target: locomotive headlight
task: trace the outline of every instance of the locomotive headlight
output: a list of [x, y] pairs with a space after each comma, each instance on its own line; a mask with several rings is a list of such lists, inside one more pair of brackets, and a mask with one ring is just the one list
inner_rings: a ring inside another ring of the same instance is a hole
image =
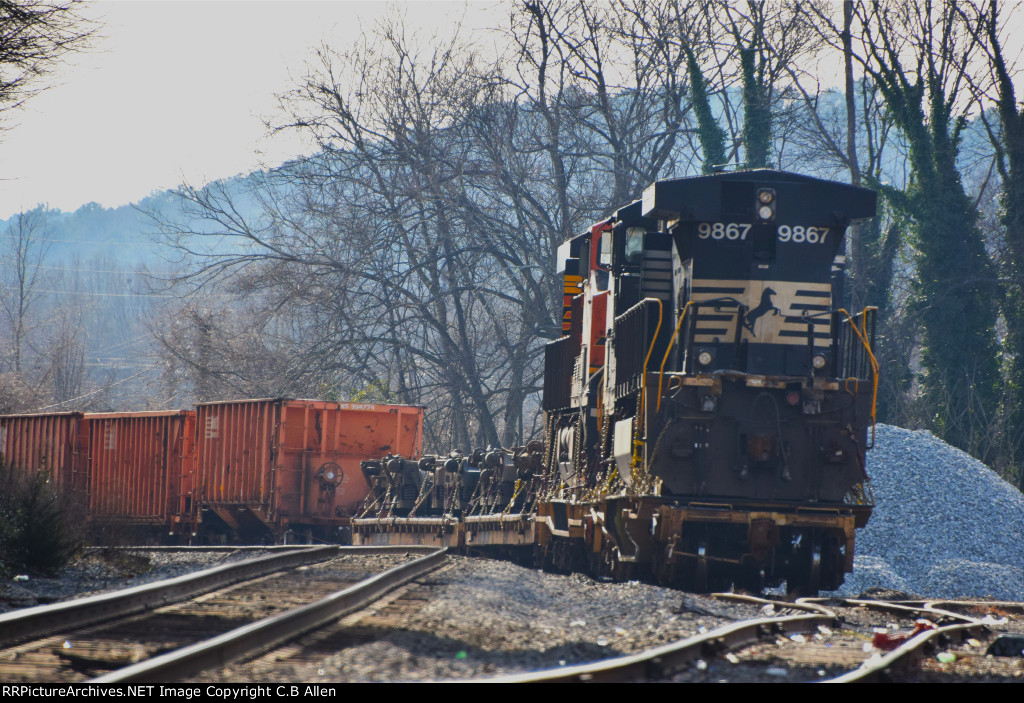
[[825, 355], [821, 354], [817, 354], [812, 357], [812, 364], [815, 370], [820, 370], [824, 368], [827, 362]]
[[697, 357], [698, 363], [702, 366], [706, 366], [710, 365], [713, 359], [712, 355], [709, 351], [705, 350], [700, 352]]
[[758, 218], [762, 221], [766, 223], [775, 219], [777, 203], [775, 190], [770, 188], [762, 188], [757, 190], [756, 199], [756, 210]]

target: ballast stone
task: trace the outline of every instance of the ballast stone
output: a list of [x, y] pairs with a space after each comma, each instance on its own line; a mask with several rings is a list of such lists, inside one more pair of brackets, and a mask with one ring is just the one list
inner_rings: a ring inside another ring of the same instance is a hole
[[940, 440], [928, 431], [914, 431], [878, 424], [874, 447], [868, 454], [867, 468], [876, 505], [868, 527], [858, 531], [854, 569], [836, 595], [854, 596], [873, 586], [938, 598], [972, 597], [1024, 601], [1024, 494], [978, 460]]

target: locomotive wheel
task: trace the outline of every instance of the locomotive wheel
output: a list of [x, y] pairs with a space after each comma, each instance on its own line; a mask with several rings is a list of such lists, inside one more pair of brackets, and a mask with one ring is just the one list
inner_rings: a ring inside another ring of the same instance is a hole
[[810, 595], [816, 595], [820, 589], [822, 568], [822, 547], [819, 541], [815, 541], [812, 545], [807, 581], [807, 587]]
[[787, 594], [791, 596], [813, 597], [818, 595], [821, 585], [823, 553], [823, 549], [820, 537], [810, 540], [806, 550], [799, 550], [796, 555], [796, 572], [787, 576]]
[[538, 570], [551, 571], [551, 560], [548, 551], [541, 544], [536, 544], [533, 549], [533, 567]]
[[694, 565], [692, 577], [692, 588], [693, 592], [704, 593], [709, 592], [708, 563], [706, 556], [706, 546], [703, 542], [698, 545], [697, 552], [697, 558]]
[[764, 569], [760, 568], [750, 569], [747, 579], [746, 588], [757, 596], [763, 594], [766, 587], [766, 577]]
[[665, 586], [676, 586], [679, 578], [678, 560], [673, 559], [674, 545], [666, 545], [663, 550], [655, 550], [654, 556], [655, 560], [653, 567], [653, 575], [659, 584]]

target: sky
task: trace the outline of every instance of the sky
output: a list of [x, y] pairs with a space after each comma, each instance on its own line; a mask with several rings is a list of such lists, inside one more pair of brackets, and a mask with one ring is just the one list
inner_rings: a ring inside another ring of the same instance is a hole
[[[507, 25], [507, 0], [404, 0], [397, 2], [322, 0], [88, 0], [85, 13], [97, 21], [97, 36], [92, 49], [70, 57], [46, 81], [50, 88], [30, 99], [22, 109], [7, 114], [6, 132], [0, 133], [0, 220], [42, 203], [69, 212], [91, 201], [113, 208], [185, 182], [196, 185], [277, 164], [313, 150], [295, 135], [268, 137], [265, 121], [275, 122], [276, 96], [297, 85], [312, 51], [323, 43], [342, 49], [388, 15], [398, 13], [423, 37], [447, 33], [456, 21], [471, 31]], [[1007, 34], [1017, 46], [1007, 54], [1015, 58], [1024, 37], [1024, 5], [1012, 3], [1006, 12]]]
[[389, 13], [405, 12], [407, 23], [426, 32], [442, 31], [461, 18], [467, 27], [485, 28], [504, 24], [506, 11], [496, 2], [478, 0], [470, 3], [412, 0], [400, 3], [369, 2], [254, 0], [106, 0], [91, 3], [84, 13], [96, 19], [99, 36], [90, 50], [70, 57], [47, 80], [50, 87], [7, 118], [9, 128], [0, 141], [0, 220], [41, 203], [67, 212], [93, 201], [109, 208], [137, 201], [151, 193], [187, 182], [195, 185], [277, 164], [311, 150], [295, 136], [268, 138], [264, 121], [276, 115], [276, 96], [297, 85], [310, 52], [324, 42], [342, 48]]

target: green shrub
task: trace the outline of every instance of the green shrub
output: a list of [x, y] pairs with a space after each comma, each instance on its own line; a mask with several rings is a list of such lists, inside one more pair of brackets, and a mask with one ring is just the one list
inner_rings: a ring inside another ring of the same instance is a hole
[[25, 472], [0, 465], [0, 568], [8, 572], [53, 575], [77, 553], [83, 544], [84, 513], [78, 500], [55, 485], [47, 471]]

